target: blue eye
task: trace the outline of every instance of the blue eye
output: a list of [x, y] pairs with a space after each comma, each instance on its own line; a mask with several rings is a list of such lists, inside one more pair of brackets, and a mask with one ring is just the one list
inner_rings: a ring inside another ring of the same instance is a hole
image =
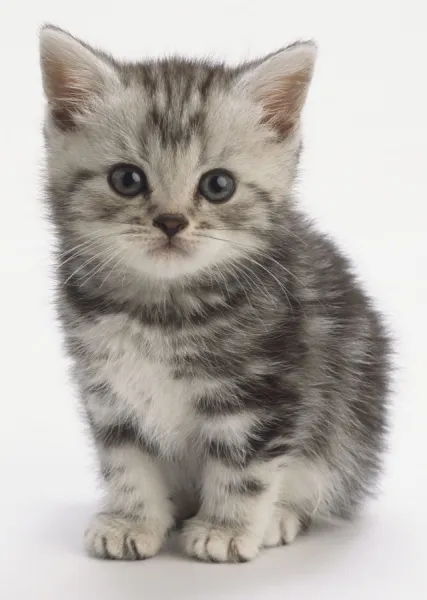
[[232, 175], [224, 169], [215, 169], [204, 174], [201, 178], [199, 184], [199, 193], [210, 202], [215, 203], [222, 203], [228, 201], [234, 193], [236, 188], [236, 184]]
[[129, 164], [118, 164], [111, 169], [108, 175], [108, 183], [113, 190], [120, 195], [126, 197], [133, 197], [148, 191], [149, 187], [147, 178], [143, 170], [137, 166]]

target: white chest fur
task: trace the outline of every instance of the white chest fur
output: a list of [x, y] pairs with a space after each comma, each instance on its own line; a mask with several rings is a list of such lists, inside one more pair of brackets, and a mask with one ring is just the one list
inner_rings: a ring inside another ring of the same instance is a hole
[[171, 362], [172, 351], [170, 341], [164, 333], [155, 328], [146, 328], [135, 320], [123, 315], [113, 315], [101, 318], [95, 323], [81, 328], [78, 332], [79, 337], [97, 358], [93, 363], [87, 367], [90, 379], [95, 382], [107, 382], [114, 393], [115, 402], [103, 408], [106, 420], [129, 418], [138, 423], [144, 436], [158, 444], [165, 455], [179, 455], [187, 452], [190, 444], [194, 442], [207, 427], [197, 415], [194, 406], [196, 399], [207, 393], [213, 393], [221, 387], [220, 381], [213, 379], [175, 379]]

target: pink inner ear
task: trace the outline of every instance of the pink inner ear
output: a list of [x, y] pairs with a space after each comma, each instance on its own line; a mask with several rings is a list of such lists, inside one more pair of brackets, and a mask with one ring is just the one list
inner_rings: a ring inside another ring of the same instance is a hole
[[298, 122], [301, 110], [305, 100], [311, 78], [311, 69], [306, 68], [282, 77], [273, 82], [260, 91], [260, 100], [264, 109], [264, 115], [263, 122], [275, 128], [281, 136], [285, 137]]
[[48, 96], [52, 112], [52, 116], [57, 126], [64, 130], [70, 130], [75, 129], [76, 125], [74, 118], [75, 114], [84, 104], [87, 100], [90, 94], [89, 90], [85, 87], [84, 82], [76, 77], [75, 73], [59, 61], [46, 59], [44, 62], [45, 77], [49, 87]]

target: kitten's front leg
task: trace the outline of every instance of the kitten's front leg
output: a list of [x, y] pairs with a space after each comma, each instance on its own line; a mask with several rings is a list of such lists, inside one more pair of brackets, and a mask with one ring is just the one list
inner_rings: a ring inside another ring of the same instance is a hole
[[228, 465], [217, 459], [209, 459], [204, 472], [202, 491], [202, 503], [199, 513], [192, 519], [186, 522], [182, 533], [185, 551], [190, 555], [202, 560], [217, 562], [244, 562], [255, 558], [263, 544], [263, 540], [278, 497], [280, 471], [278, 459], [265, 462], [251, 462], [247, 467]]
[[85, 544], [89, 554], [96, 557], [112, 559], [137, 560], [151, 557], [159, 551], [173, 522], [173, 509], [166, 484], [157, 459], [142, 449], [135, 436], [132, 428], [124, 425], [100, 426], [93, 427], [100, 456], [101, 466], [107, 489], [107, 502], [105, 511], [95, 516], [85, 534]]

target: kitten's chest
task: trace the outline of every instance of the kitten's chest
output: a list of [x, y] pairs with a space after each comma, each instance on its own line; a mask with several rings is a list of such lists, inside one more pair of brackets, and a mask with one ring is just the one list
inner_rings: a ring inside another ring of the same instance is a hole
[[196, 382], [175, 381], [167, 364], [150, 360], [141, 356], [134, 359], [118, 361], [109, 368], [107, 374], [110, 384], [120, 399], [123, 409], [136, 419], [145, 437], [166, 449], [174, 450], [183, 449], [194, 435], [197, 428], [197, 417], [195, 411], [195, 401], [200, 393]]
[[107, 381], [115, 397], [115, 410], [137, 422], [143, 435], [151, 441], [161, 446], [165, 453], [184, 452], [191, 442], [197, 436], [200, 423], [196, 408], [196, 401], [215, 386], [215, 381], [204, 378], [177, 378], [174, 366], [175, 351], [171, 346], [170, 339], [161, 332], [154, 330], [149, 331], [128, 319], [116, 317], [110, 317], [91, 327], [91, 331], [86, 331], [86, 337], [98, 357], [93, 366], [94, 376], [102, 381]]

